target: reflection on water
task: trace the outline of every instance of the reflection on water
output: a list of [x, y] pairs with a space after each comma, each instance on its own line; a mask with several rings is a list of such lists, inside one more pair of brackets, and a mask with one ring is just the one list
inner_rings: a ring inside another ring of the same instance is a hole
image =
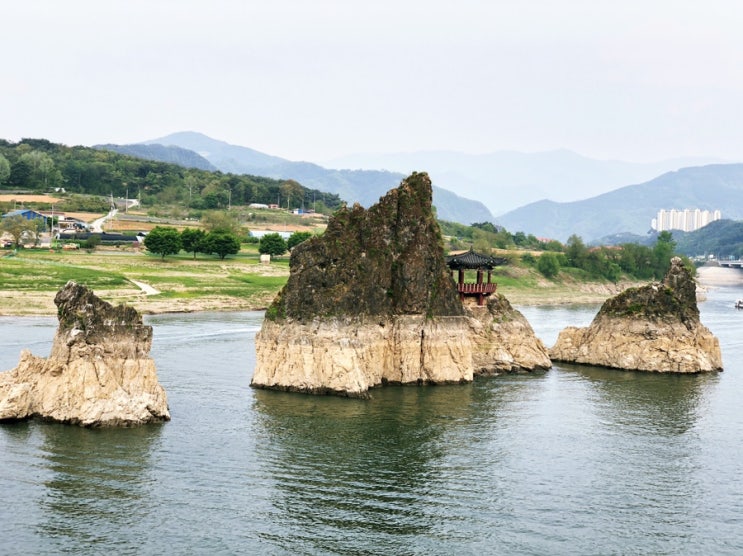
[[53, 474], [44, 481], [47, 494], [42, 505], [44, 517], [38, 527], [38, 534], [51, 540], [51, 546], [58, 545], [60, 549], [71, 546], [85, 547], [100, 543], [114, 545], [121, 529], [129, 528], [141, 519], [142, 500], [150, 496], [149, 486], [153, 479], [150, 474], [152, 450], [162, 432], [162, 424], [130, 429], [89, 429], [53, 424], [46, 424], [41, 428], [44, 438], [41, 448], [41, 457], [46, 461], [45, 468]]
[[406, 387], [375, 390], [371, 400], [353, 400], [256, 391], [254, 406], [274, 442], [271, 446], [259, 447], [262, 464], [274, 479], [276, 488], [271, 498], [279, 528], [266, 535], [266, 539], [291, 552], [330, 551], [334, 553], [362, 553], [371, 535], [380, 554], [399, 546], [406, 537], [435, 537], [437, 532], [451, 526], [452, 515], [446, 515], [436, 508], [439, 502], [435, 487], [445, 471], [442, 461], [448, 449], [444, 436], [469, 421], [478, 408], [473, 406], [473, 386], [432, 388]]
[[588, 383], [598, 397], [595, 407], [602, 424], [610, 434], [614, 428], [621, 428], [624, 433], [642, 433], [649, 430], [657, 432], [659, 428], [666, 434], [682, 434], [694, 428], [701, 411], [705, 408], [705, 396], [719, 384], [720, 377], [717, 373], [695, 374], [670, 374], [627, 371], [564, 363], [559, 363], [555, 368], [573, 373]]
[[[712, 292], [701, 308], [703, 322], [720, 337], [726, 371], [720, 374], [689, 376], [636, 373], [562, 364], [545, 373], [480, 378], [470, 385], [429, 387], [393, 387], [374, 390], [372, 400], [309, 396], [249, 389], [255, 359], [253, 341], [262, 313], [164, 315], [146, 318], [154, 327], [153, 356], [168, 397], [173, 420], [165, 424], [125, 430], [89, 430], [38, 422], [0, 425], [0, 493], [18, 504], [1, 506], [0, 551], [34, 554], [138, 554], [142, 553], [233, 554], [743, 554], [740, 524], [743, 519], [743, 421], [743, 369], [736, 356], [743, 347], [743, 314], [730, 309], [726, 297], [743, 297], [743, 293]], [[584, 325], [596, 312], [588, 308], [530, 309], [524, 312], [545, 343], [564, 325]], [[53, 336], [55, 322], [44, 330], [0, 318], [0, 339], [13, 350], [11, 367], [17, 361], [20, 329], [41, 345]]]

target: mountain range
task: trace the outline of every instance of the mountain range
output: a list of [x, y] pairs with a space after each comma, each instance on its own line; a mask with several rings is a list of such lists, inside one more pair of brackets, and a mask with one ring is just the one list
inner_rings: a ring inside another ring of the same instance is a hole
[[[133, 145], [106, 145], [107, 149], [142, 157], [148, 157], [157, 154], [152, 147], [186, 149], [195, 153], [202, 159], [222, 172], [262, 176], [277, 179], [294, 179], [306, 187], [337, 194], [348, 203], [358, 202], [367, 207], [375, 203], [391, 189], [399, 185], [406, 176], [401, 173], [373, 170], [342, 170], [328, 169], [313, 163], [291, 161], [254, 150], [247, 147], [232, 145], [195, 132], [181, 132]], [[433, 201], [440, 219], [468, 224], [493, 220], [493, 215], [482, 202], [462, 197], [451, 191], [445, 190], [434, 183]], [[166, 154], [160, 151], [158, 160], [176, 162], [172, 158], [165, 160]], [[179, 155], [177, 150], [172, 156]]]
[[[505, 151], [488, 155], [467, 155], [445, 151], [380, 156], [376, 159], [359, 156], [334, 160], [335, 164], [378, 164], [382, 167], [404, 168], [403, 174], [387, 170], [355, 169], [329, 169], [314, 163], [292, 161], [214, 139], [195, 132], [182, 132], [132, 145], [105, 145], [108, 149], [132, 155], [206, 169], [217, 169], [224, 172], [265, 176], [277, 179], [294, 179], [306, 186], [336, 194], [349, 203], [358, 202], [368, 207], [413, 170], [427, 171], [434, 182], [434, 202], [439, 219], [467, 224], [490, 221], [512, 230], [564, 241], [574, 233], [589, 241], [620, 234], [647, 236], [652, 220], [661, 208], [722, 210], [724, 219], [743, 219], [743, 164], [706, 164], [676, 169], [678, 164], [701, 162], [711, 159], [683, 158], [648, 164], [593, 160], [565, 150], [530, 154]], [[542, 196], [538, 200], [503, 213], [496, 219], [487, 207], [506, 206], [508, 200]], [[646, 176], [632, 185], [625, 185], [638, 176]], [[440, 183], [451, 183], [452, 190], [442, 187]]]
[[547, 199], [556, 202], [571, 202], [599, 195], [623, 186], [645, 182], [664, 173], [682, 168], [724, 162], [710, 157], [684, 157], [648, 163], [636, 163], [613, 160], [595, 160], [565, 149], [532, 153], [501, 151], [485, 154], [467, 154], [448, 151], [424, 151], [409, 153], [377, 154], [358, 154], [334, 159], [326, 164], [339, 168], [374, 168], [406, 173], [418, 169], [425, 169], [437, 184], [462, 196], [482, 201], [494, 215], [501, 215], [527, 204]]
[[694, 208], [722, 211], [723, 218], [736, 220], [743, 219], [743, 164], [716, 164], [704, 166], [686, 168], [664, 174], [652, 180], [640, 184], [627, 186], [591, 198], [569, 203], [561, 203], [545, 200], [529, 204], [499, 217], [495, 221], [509, 230], [520, 230], [537, 236], [565, 241], [573, 233], [589, 241], [614, 234], [625, 233], [647, 235], [652, 220], [660, 209], [679, 209]]

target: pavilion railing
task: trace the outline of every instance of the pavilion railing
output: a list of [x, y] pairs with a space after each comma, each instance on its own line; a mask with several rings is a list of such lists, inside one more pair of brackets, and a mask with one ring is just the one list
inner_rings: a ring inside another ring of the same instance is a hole
[[458, 283], [457, 286], [458, 292], [468, 294], [466, 293], [478, 294], [493, 293], [496, 291], [497, 285], [496, 283]]

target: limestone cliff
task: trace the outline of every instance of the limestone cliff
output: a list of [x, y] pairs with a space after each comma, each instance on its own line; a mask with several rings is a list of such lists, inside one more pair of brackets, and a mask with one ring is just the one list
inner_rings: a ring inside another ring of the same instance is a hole
[[[471, 381], [476, 369], [496, 369], [491, 363], [473, 359], [478, 346], [472, 339], [473, 334], [480, 333], [492, 337], [491, 327], [474, 320], [462, 305], [445, 261], [440, 232], [431, 207], [431, 182], [426, 173], [414, 173], [367, 211], [357, 204], [352, 209], [342, 208], [330, 221], [326, 232], [297, 246], [291, 254], [289, 280], [267, 311], [264, 323], [256, 338], [256, 366], [251, 386], [308, 392], [364, 396], [369, 388], [389, 383], [438, 383]], [[510, 369], [520, 364], [510, 355], [509, 363], [501, 365]], [[487, 347], [496, 356], [492, 341]]]
[[0, 420], [16, 420], [34, 417], [87, 426], [127, 426], [170, 419], [165, 392], [158, 381], [154, 362], [149, 355], [152, 339], [152, 328], [143, 324], [141, 316], [131, 307], [123, 306], [114, 307], [98, 298], [88, 288], [70, 281], [55, 296], [59, 322], [49, 358], [36, 357], [24, 349], [18, 367], [0, 374]]
[[471, 335], [473, 343], [473, 361], [475, 374], [498, 374], [504, 372], [530, 371], [537, 369], [550, 369], [551, 361], [546, 347], [536, 336], [531, 326], [523, 315], [511, 306], [508, 300], [500, 293], [490, 297], [485, 307], [470, 306], [472, 319], [470, 319]]
[[606, 301], [588, 328], [568, 327], [560, 333], [556, 344], [550, 351], [552, 360], [589, 364], [624, 369], [663, 372], [692, 373], [722, 370], [722, 359], [718, 340], [700, 321], [696, 298], [695, 282], [678, 257], [674, 258], [663, 282], [650, 284], [640, 288], [632, 288]]

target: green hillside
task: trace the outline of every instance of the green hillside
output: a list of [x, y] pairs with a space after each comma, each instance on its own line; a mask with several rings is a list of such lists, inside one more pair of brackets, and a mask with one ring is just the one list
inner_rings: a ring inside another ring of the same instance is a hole
[[691, 257], [696, 256], [711, 255], [718, 258], [743, 258], [743, 221], [734, 221], [725, 219], [713, 222], [697, 231], [687, 233], [674, 231], [673, 236], [677, 244], [677, 251]]
[[70, 147], [50, 142], [44, 139], [24, 139], [17, 143], [0, 140], [0, 188], [14, 191], [47, 193], [62, 187], [66, 192], [105, 196], [137, 198], [144, 204], [181, 204], [193, 209], [212, 209], [225, 208], [231, 205], [246, 205], [251, 203], [278, 204], [285, 208], [311, 208], [335, 210], [341, 203], [339, 195], [305, 187], [295, 181], [248, 175], [239, 175], [188, 168], [176, 164], [142, 159], [109, 151], [79, 146]]

